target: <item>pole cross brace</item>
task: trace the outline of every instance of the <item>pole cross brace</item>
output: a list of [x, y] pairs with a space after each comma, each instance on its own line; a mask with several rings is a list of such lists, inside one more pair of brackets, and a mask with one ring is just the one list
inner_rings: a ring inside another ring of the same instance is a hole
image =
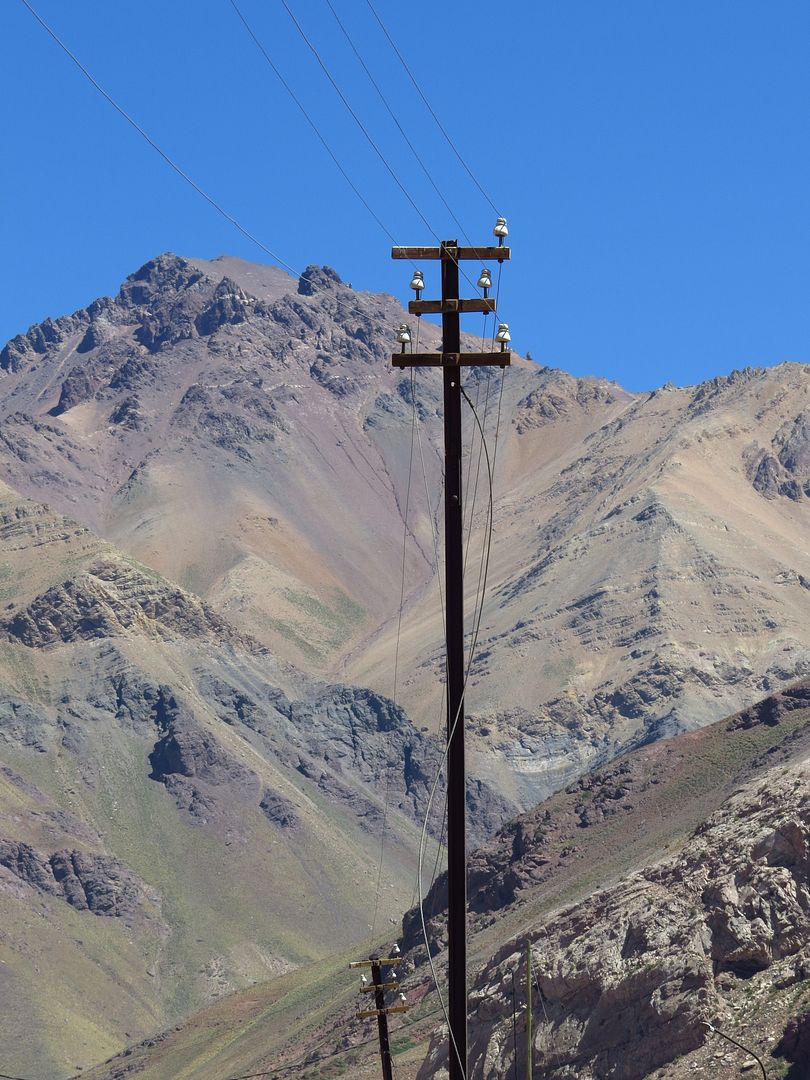
[[496, 300], [493, 296], [486, 298], [433, 300], [421, 300], [409, 301], [408, 306], [409, 313], [414, 315], [433, 314], [484, 313], [496, 313]]

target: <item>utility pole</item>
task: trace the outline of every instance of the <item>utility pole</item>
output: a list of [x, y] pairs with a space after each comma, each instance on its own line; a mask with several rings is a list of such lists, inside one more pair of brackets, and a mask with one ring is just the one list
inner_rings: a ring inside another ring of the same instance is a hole
[[371, 967], [372, 979], [370, 986], [364, 975], [360, 993], [375, 993], [375, 1008], [371, 1009], [361, 1010], [356, 1013], [357, 1018], [367, 1018], [376, 1017], [378, 1022], [378, 1031], [383, 1080], [393, 1080], [393, 1074], [388, 1027], [388, 1013], [407, 1012], [409, 1007], [404, 1001], [404, 995], [399, 995], [404, 1003], [387, 1007], [385, 999], [386, 990], [399, 988], [395, 973], [391, 981], [384, 981], [382, 971], [383, 966], [393, 966], [400, 962], [400, 957], [390, 957], [382, 959], [378, 957], [372, 957], [365, 961], [350, 962], [350, 969]]
[[[467, 1072], [466, 894], [466, 779], [464, 733], [464, 635], [461, 375], [462, 366], [507, 366], [512, 360], [503, 343], [499, 352], [461, 352], [459, 314], [469, 312], [495, 313], [496, 303], [483, 285], [484, 299], [459, 299], [459, 263], [468, 260], [501, 262], [510, 258], [510, 249], [502, 244], [507, 233], [505, 220], [500, 218], [495, 232], [500, 246], [479, 248], [459, 247], [457, 240], [442, 241], [439, 247], [393, 247], [392, 258], [412, 261], [433, 260], [441, 261], [441, 301], [421, 300], [422, 272], [415, 272], [412, 284], [418, 298], [408, 304], [409, 313], [419, 316], [433, 313], [442, 315], [442, 351], [438, 353], [405, 353], [404, 338], [401, 353], [392, 356], [394, 367], [443, 367], [445, 482], [445, 589], [447, 649], [447, 721], [448, 957], [450, 1038], [449, 1063], [450, 1080], [465, 1080]], [[502, 324], [501, 342], [509, 341], [508, 328]]]

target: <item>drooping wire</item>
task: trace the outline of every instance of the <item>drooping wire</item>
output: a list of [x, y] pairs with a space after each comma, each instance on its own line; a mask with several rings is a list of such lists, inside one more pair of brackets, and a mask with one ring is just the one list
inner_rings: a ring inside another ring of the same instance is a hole
[[516, 991], [514, 979], [514, 970], [512, 973], [512, 985], [511, 989], [512, 1003], [512, 1016], [513, 1038], [514, 1072], [514, 1078], [517, 1080], [517, 1034], [516, 1011]]
[[167, 154], [129, 113], [123, 109], [94, 77], [46, 21], [41, 17], [28, 0], [20, 0], [30, 13], [55, 42], [65, 53], [85, 77], [106, 100], [186, 183], [239, 232], [263, 251], [277, 264], [290, 271], [295, 276], [299, 276], [291, 266], [260, 240], [225, 209]]
[[490, 558], [492, 533], [493, 479], [490, 457], [483, 428], [473, 403], [461, 385], [459, 390], [471, 409], [483, 443], [489, 482], [489, 526], [483, 561], [483, 580], [480, 604], [474, 617], [474, 626], [469, 659], [466, 667], [459, 704], [452, 722], [449, 727], [446, 744], [430, 790], [420, 839], [418, 867], [419, 901], [420, 922], [432, 979], [448, 1026], [452, 1046], [463, 1075], [465, 1075], [461, 1055], [455, 1040], [431, 953], [424, 908], [422, 873], [428, 821], [433, 800], [448, 757], [450, 746], [463, 711], [467, 686], [480, 630]]
[[[464, 556], [463, 575], [466, 576], [466, 568], [468, 559], [477, 490], [481, 459], [481, 451], [479, 447], [476, 469], [476, 475], [475, 488], [472, 501], [469, 522], [467, 522], [466, 505], [465, 506], [465, 522], [464, 531], [467, 537]], [[474, 443], [471, 442], [467, 465], [467, 474], [462, 491], [466, 492], [469, 488], [473, 457]], [[487, 335], [487, 323], [490, 312], [484, 312], [481, 339], [481, 351], [483, 353]], [[487, 371], [487, 386], [483, 420], [485, 427], [489, 396], [491, 372]], [[481, 381], [479, 378], [476, 383], [476, 393], [475, 404], [477, 409], [480, 401]]]
[[349, 175], [308, 111], [274, 62], [236, 2], [236, 0], [228, 0], [251, 38], [269, 66], [279, 80], [310, 126], [318, 139], [356, 196], [381, 229], [396, 247], [396, 240], [387, 227], [370, 205]]
[[[415, 433], [417, 417], [415, 396], [412, 392], [412, 408], [410, 442], [405, 503], [403, 517], [403, 529], [400, 593], [395, 649], [392, 698], [395, 708], [398, 704], [398, 678], [402, 623], [405, 594], [405, 589], [408, 524], [415, 443]], [[390, 764], [386, 761], [386, 776], [383, 821], [380, 839], [380, 851], [374, 908], [371, 930], [371, 943], [374, 941], [380, 899], [389, 795], [390, 791]], [[419, 328], [417, 326], [416, 352], [418, 352]], [[413, 367], [410, 373], [413, 377]]]
[[[421, 425], [417, 423], [417, 439], [426, 504], [430, 526], [441, 615], [443, 640], [446, 638], [446, 621], [443, 586], [440, 570], [438, 546], [438, 532], [428, 485], [421, 433]], [[442, 850], [446, 815], [442, 812], [442, 826], [437, 848], [431, 884], [435, 881], [437, 868]], [[415, 368], [410, 368], [410, 393], [412, 402], [417, 403]], [[411, 908], [417, 903], [420, 887], [420, 876], [416, 875], [411, 901]], [[444, 681], [440, 706], [440, 716], [444, 716], [446, 709], [446, 681]], [[417, 319], [417, 342], [416, 349], [418, 353], [418, 347], [421, 319]]]
[[[528, 956], [530, 968], [530, 976], [534, 984], [537, 991], [537, 996], [539, 997], [546, 1026], [550, 1031], [551, 1024], [546, 1007], [545, 996], [543, 992], [534, 966], [532, 946], [530, 940], [528, 943]], [[559, 1055], [552, 1055], [552, 1066], [554, 1057]]]
[[[22, 0], [23, 4], [39, 24], [65, 53], [81, 73], [96, 90], [166, 163], [178, 175], [198, 194], [243, 235], [269, 256], [273, 262], [287, 270], [294, 278], [301, 278], [301, 273], [273, 251], [232, 215], [184, 170], [174, 160], [124, 108], [112, 97], [48, 23], [40, 15], [28, 0]], [[354, 315], [357, 310], [335, 296], [335, 306]], [[311, 284], [313, 294], [332, 292]], [[392, 241], [392, 237], [382, 222], [377, 221]]]
[[442, 192], [420, 154], [407, 134], [385, 95], [369, 69], [354, 41], [338, 15], [331, 0], [325, 0], [328, 6], [350, 46], [402, 137], [431, 185], [454, 222], [472, 247], [472, 241]]
[[417, 214], [433, 236], [438, 240], [438, 235], [432, 227], [420, 208], [402, 182], [369, 132], [366, 126], [348, 100], [325, 63], [319, 52], [305, 32], [286, 0], [280, 0], [305, 43], [312, 53], [335, 91], [392, 178]]
[[[466, 572], [470, 543], [471, 543], [480, 473], [482, 448], [483, 444], [479, 444], [474, 487], [469, 520], [467, 528], [467, 540], [464, 559], [464, 568]], [[491, 381], [491, 373], [488, 369], [487, 386], [483, 414], [482, 427], [486, 426], [489, 404]], [[499, 302], [503, 264], [499, 263], [496, 287], [495, 305], [496, 311]], [[500, 424], [500, 399], [499, 397], [498, 418], [496, 429], [493, 456], [493, 472], [495, 462]], [[494, 320], [489, 352], [494, 350], [496, 328]], [[478, 395], [480, 391], [480, 380], [477, 385], [476, 410], [478, 405]], [[501, 375], [500, 393], [502, 397], [504, 370]], [[485, 339], [482, 334], [482, 350], [483, 352]], [[481, 573], [479, 566], [479, 580], [478, 585], [480, 588]], [[472, 447], [471, 445], [470, 460], [470, 467], [472, 458]], [[486, 321], [483, 332], [486, 333]]]
[[367, 0], [368, 6], [419, 95], [426, 106], [442, 134], [455, 154], [457, 158], [475, 185], [497, 215], [501, 214], [498, 208], [482, 186], [459, 151], [428, 100], [402, 54], [382, 21], [371, 0]]

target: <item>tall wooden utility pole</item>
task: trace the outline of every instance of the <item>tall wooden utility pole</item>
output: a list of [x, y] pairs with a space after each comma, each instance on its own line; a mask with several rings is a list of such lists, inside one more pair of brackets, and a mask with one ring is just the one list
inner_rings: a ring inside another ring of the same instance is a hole
[[459, 299], [459, 263], [463, 261], [497, 262], [510, 259], [510, 249], [504, 246], [477, 248], [459, 247], [457, 240], [446, 240], [438, 247], [393, 247], [392, 258], [412, 261], [441, 260], [442, 301], [416, 299], [408, 304], [410, 314], [442, 314], [442, 352], [393, 354], [392, 361], [395, 367], [440, 367], [444, 369], [445, 531], [447, 691], [448, 934], [448, 955], [450, 1044], [449, 1057], [450, 1080], [465, 1080], [467, 1069], [466, 894], [466, 782], [464, 736], [464, 637], [461, 374], [462, 366], [506, 366], [512, 361], [509, 351], [462, 353], [460, 341], [460, 314], [467, 312], [495, 312], [496, 304], [494, 298]]

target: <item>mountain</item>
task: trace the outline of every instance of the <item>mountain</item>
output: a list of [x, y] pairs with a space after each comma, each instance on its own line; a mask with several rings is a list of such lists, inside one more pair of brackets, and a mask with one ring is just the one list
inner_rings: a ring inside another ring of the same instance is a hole
[[[438, 732], [441, 725], [442, 626], [433, 543], [441, 469], [441, 404], [436, 375], [391, 369], [392, 329], [405, 315], [393, 297], [353, 291], [330, 269], [310, 267], [299, 283], [279, 272], [226, 258], [207, 262], [163, 255], [131, 276], [116, 296], [16, 337], [0, 354], [0, 474], [19, 491], [71, 515], [137, 559], [194, 592], [276, 655], [319, 675], [393, 692], [392, 656], [400, 633], [399, 693], [416, 723]], [[496, 458], [494, 542], [478, 649], [468, 685], [472, 758], [516, 808], [527, 808], [585, 768], [644, 741], [711, 722], [810, 671], [806, 609], [810, 564], [804, 542], [810, 520], [810, 434], [807, 367], [794, 364], [740, 372], [699, 385], [632, 395], [603, 380], [579, 379], [518, 359], [500, 386], [500, 373], [472, 369], [467, 378]], [[485, 522], [485, 483], [473, 421], [467, 417], [468, 489], [478, 493], [471, 511], [469, 606], [474, 605]], [[402, 626], [398, 618], [405, 505], [408, 511]], [[422, 319], [422, 344], [436, 348], [438, 328]], [[419, 420], [421, 448], [411, 451], [413, 411]], [[495, 414], [501, 418], [495, 455]]]
[[[406, 316], [394, 297], [352, 290], [329, 268], [311, 266], [300, 279], [231, 258], [196, 260], [165, 254], [130, 275], [116, 295], [30, 329], [0, 350], [0, 875], [0, 955], [8, 1071], [49, 1075], [85, 1068], [223, 995], [283, 975], [241, 1002], [283, 992], [298, 1017], [301, 987], [338, 974], [329, 954], [363, 952], [411, 906], [419, 833], [442, 749], [442, 617], [434, 536], [441, 537], [442, 405], [436, 372], [403, 373], [390, 366], [394, 327]], [[507, 863], [486, 843], [503, 824], [577, 795], [581, 777], [658, 749], [669, 735], [699, 752], [703, 730], [756, 701], [771, 699], [810, 673], [808, 517], [810, 480], [807, 367], [789, 364], [636, 395], [600, 379], [579, 379], [517, 357], [509, 371], [471, 370], [464, 385], [484, 428], [495, 475], [492, 559], [468, 688], [469, 806], [482, 918], [494, 920], [478, 951], [481, 965], [499, 952], [510, 912], [536, 871], [529, 858]], [[465, 419], [469, 612], [475, 605], [487, 532], [487, 469], [470, 412]], [[572, 903], [659, 858], [665, 834], [657, 828], [633, 865], [608, 848], [565, 897]], [[710, 771], [687, 790], [696, 807], [713, 803], [717, 777]], [[431, 821], [427, 868], [435, 865], [442, 788]], [[437, 349], [439, 328], [423, 319], [420, 344]], [[574, 1031], [564, 1051], [590, 1068]], [[560, 881], [572, 853], [551, 860]], [[441, 879], [430, 901], [441, 907]]]
[[[756, 1051], [773, 1072], [798, 1080], [810, 1064], [806, 1032], [810, 1019], [810, 959], [807, 942], [810, 901], [810, 684], [805, 680], [722, 722], [636, 749], [585, 776], [507, 825], [473, 855], [470, 867], [470, 1076], [498, 1080], [525, 1071], [527, 945], [532, 951], [533, 1073], [555, 1080], [569, 1077], [680, 1080], [699, 1074], [730, 1080], [754, 1062], [706, 1030], [709, 1022]], [[205, 1080], [285, 1069], [372, 1077], [379, 1068], [373, 1022], [356, 1020], [357, 978], [346, 969], [350, 953], [309, 970], [305, 990], [299, 972], [224, 1000], [205, 1012], [91, 1071], [92, 1080], [116, 1080], [129, 1075], [161, 1080], [183, 1073]], [[390, 1019], [397, 1076], [440, 1076], [448, 1045], [415, 910], [405, 920], [400, 982], [412, 1011]], [[428, 933], [440, 983], [445, 985], [444, 880], [441, 876], [427, 900]], [[303, 992], [309, 1005], [302, 1016], [298, 1007]]]
[[[76, 523], [0, 484], [0, 564], [3, 573], [0, 630], [0, 919], [4, 1045], [12, 1046], [2, 1064], [23, 1073], [81, 1068], [224, 992], [303, 965], [377, 932], [402, 912], [411, 894], [420, 829], [442, 745], [414, 727], [400, 708], [371, 690], [316, 680], [280, 661], [198, 598], [136, 562]], [[480, 837], [490, 833], [506, 813], [506, 803], [483, 782], [471, 780], [469, 813]]]

